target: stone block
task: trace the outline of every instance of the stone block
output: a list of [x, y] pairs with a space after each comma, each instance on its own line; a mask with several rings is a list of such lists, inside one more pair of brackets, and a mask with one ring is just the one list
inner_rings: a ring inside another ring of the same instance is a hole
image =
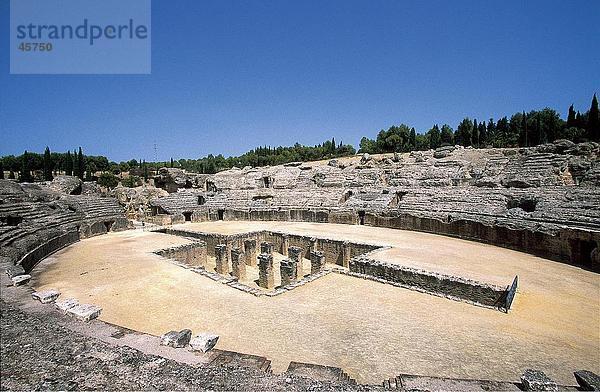
[[600, 376], [590, 371], [584, 370], [580, 370], [573, 373], [577, 382], [583, 390], [588, 391], [600, 391]]
[[257, 265], [257, 247], [256, 240], [252, 239], [249, 239], [244, 241], [244, 252], [246, 265], [255, 266]]
[[66, 313], [66, 311], [73, 307], [78, 305], [79, 303], [77, 299], [72, 298], [68, 298], [61, 301], [56, 301], [55, 304], [56, 308]]
[[259, 276], [259, 286], [266, 289], [270, 289], [274, 288], [274, 281], [273, 260], [273, 256], [270, 254], [266, 254], [262, 253], [258, 256]]
[[59, 297], [60, 293], [56, 290], [51, 289], [44, 291], [40, 291], [32, 293], [32, 298], [39, 301], [44, 304], [49, 303], [54, 301]]
[[78, 304], [72, 307], [71, 307], [66, 310], [66, 314], [82, 321], [88, 322], [89, 321], [98, 318], [102, 310], [100, 307], [94, 305], [86, 304]]
[[200, 351], [205, 353], [213, 349], [217, 342], [220, 336], [214, 334], [206, 333], [202, 333], [195, 336], [191, 339], [189, 343], [191, 351]]
[[165, 334], [161, 338], [161, 345], [168, 346], [176, 348], [182, 348], [188, 345], [190, 342], [192, 332], [188, 329], [184, 329], [180, 331], [170, 331]]
[[280, 266], [281, 286], [285, 286], [296, 281], [297, 279], [297, 263], [290, 260], [282, 260]]
[[240, 280], [246, 280], [246, 267], [245, 258], [243, 253], [240, 248], [235, 248], [231, 250], [232, 275]]
[[317, 251], [311, 251], [310, 255], [311, 265], [311, 274], [313, 274], [321, 272], [325, 265], [325, 256], [323, 252]]
[[267, 242], [262, 242], [261, 245], [261, 254], [272, 254], [273, 252], [273, 243]]
[[221, 244], [214, 247], [215, 248], [216, 272], [222, 275], [225, 275], [229, 273], [229, 267], [227, 251], [227, 245]]
[[31, 276], [27, 274], [23, 275], [21, 275], [15, 276], [11, 278], [13, 286], [20, 286], [29, 283]]
[[557, 383], [553, 381], [541, 371], [532, 369], [527, 369], [521, 377], [522, 385], [525, 391], [546, 391], [557, 392], [558, 388]]
[[24, 268], [20, 265], [10, 265], [5, 270], [8, 276], [12, 279], [12, 278], [20, 275], [24, 275], [26, 274]]

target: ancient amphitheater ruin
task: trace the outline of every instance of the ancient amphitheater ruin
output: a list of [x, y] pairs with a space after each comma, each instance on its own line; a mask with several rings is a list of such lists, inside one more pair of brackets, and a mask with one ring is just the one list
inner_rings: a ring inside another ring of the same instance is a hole
[[[480, 149], [445, 147], [432, 151], [342, 158], [330, 161], [292, 163], [273, 167], [237, 168], [212, 175], [191, 174], [178, 169], [162, 168], [151, 184], [136, 188], [118, 187], [105, 197], [96, 185], [61, 176], [50, 183], [23, 184], [0, 179], [0, 259], [7, 273], [2, 275], [2, 301], [47, 325], [35, 333], [48, 333], [49, 324], [102, 342], [81, 349], [75, 358], [90, 357], [102, 364], [121, 358], [125, 349], [143, 353], [136, 371], [172, 375], [177, 368], [186, 380], [209, 370], [212, 378], [234, 373], [240, 388], [251, 388], [246, 378], [262, 379], [259, 389], [301, 389], [312, 386], [348, 389], [459, 390], [599, 390], [600, 362], [600, 144], [558, 141], [532, 148]], [[7, 375], [6, 381], [17, 384], [17, 376]], [[76, 382], [80, 387], [88, 386], [81, 375]]]

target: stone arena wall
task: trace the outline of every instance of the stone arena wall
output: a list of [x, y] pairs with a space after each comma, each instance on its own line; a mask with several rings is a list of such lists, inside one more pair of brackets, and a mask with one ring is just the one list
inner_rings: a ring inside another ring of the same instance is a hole
[[55, 252], [80, 240], [79, 232], [75, 231], [71, 231], [51, 239], [38, 246], [28, 253], [15, 264], [21, 265], [28, 274], [41, 260]]
[[[386, 211], [368, 212], [364, 213], [364, 225], [378, 227], [426, 232], [476, 241], [529, 253], [538, 256], [565, 263], [585, 266], [592, 269], [600, 268], [599, 260], [590, 260], [586, 247], [598, 247], [600, 243], [600, 233], [584, 229], [560, 228], [554, 233], [517, 229], [501, 225], [490, 225], [468, 220], [457, 220], [446, 222], [436, 219]], [[295, 221], [323, 223], [359, 224], [360, 220], [357, 212], [351, 211], [307, 210], [292, 209], [262, 210], [247, 210], [227, 209], [217, 210], [208, 209], [195, 211], [191, 217], [192, 222], [224, 220]], [[180, 223], [181, 219], [176, 215], [170, 222], [167, 215], [159, 218], [162, 224]], [[330, 254], [327, 258], [328, 263], [334, 256]], [[295, 245], [293, 237], [290, 237], [291, 244]], [[303, 248], [307, 245], [302, 243]]]

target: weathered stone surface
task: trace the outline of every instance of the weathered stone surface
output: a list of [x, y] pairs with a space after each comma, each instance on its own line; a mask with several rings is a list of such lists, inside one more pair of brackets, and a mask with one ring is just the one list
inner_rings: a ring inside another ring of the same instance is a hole
[[315, 274], [321, 272], [323, 269], [325, 265], [325, 257], [323, 252], [317, 251], [311, 251], [310, 255], [311, 265], [311, 274]]
[[217, 342], [220, 336], [214, 334], [206, 333], [202, 333], [195, 336], [189, 341], [190, 349], [193, 351], [200, 351], [205, 353], [213, 349]]
[[258, 256], [259, 278], [259, 286], [266, 289], [273, 289], [274, 287], [273, 255], [271, 254], [262, 253]]
[[188, 345], [190, 341], [192, 333], [190, 329], [184, 329], [180, 331], [171, 331], [165, 334], [161, 338], [161, 345], [169, 346], [176, 348], [182, 348]]
[[82, 181], [78, 177], [72, 176], [60, 175], [56, 176], [48, 186], [48, 188], [59, 193], [70, 195], [77, 195], [82, 193]]
[[9, 265], [5, 270], [8, 276], [11, 278], [21, 275], [26, 275], [25, 271], [21, 265]]
[[285, 286], [295, 282], [297, 278], [297, 263], [298, 262], [286, 259], [281, 261], [280, 266], [281, 286]]
[[60, 296], [60, 292], [56, 290], [50, 289], [51, 290], [39, 291], [32, 293], [32, 298], [39, 301], [44, 304], [49, 303], [54, 301]]
[[231, 250], [232, 275], [240, 280], [246, 280], [246, 267], [245, 258], [244, 254], [240, 248], [235, 248]]
[[103, 309], [95, 305], [87, 304], [77, 304], [73, 306], [66, 309], [66, 314], [83, 321], [87, 322], [97, 318], [100, 314]]
[[72, 298], [68, 298], [60, 301], [56, 301], [55, 304], [56, 308], [66, 313], [68, 310], [78, 305], [79, 305], [79, 303], [77, 299]]
[[273, 252], [273, 243], [267, 242], [262, 242], [260, 245], [260, 253], [265, 254], [272, 254]]
[[580, 370], [573, 373], [577, 382], [584, 391], [600, 391], [600, 376], [590, 371], [584, 370]]
[[525, 391], [546, 391], [557, 392], [558, 388], [557, 384], [548, 377], [547, 377], [545, 373], [541, 371], [532, 369], [527, 369], [521, 377], [521, 381]]
[[227, 251], [227, 246], [224, 244], [220, 244], [215, 247], [216, 272], [222, 275], [225, 275], [229, 273], [229, 261]]
[[18, 275], [11, 278], [13, 286], [19, 286], [27, 284], [31, 279], [31, 275], [25, 274], [23, 275]]
[[437, 148], [433, 154], [434, 158], [440, 159], [438, 158], [444, 158], [450, 156], [455, 149], [456, 149], [455, 146], [443, 146], [445, 147], [441, 147]]

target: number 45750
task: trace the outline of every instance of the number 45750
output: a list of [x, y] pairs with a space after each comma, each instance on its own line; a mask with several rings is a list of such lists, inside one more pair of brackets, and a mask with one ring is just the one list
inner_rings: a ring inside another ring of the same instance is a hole
[[48, 51], [52, 51], [52, 47], [53, 49], [52, 43], [27, 43], [23, 42], [18, 46], [18, 50], [27, 52], [32, 51], [37, 51], [41, 52]]

